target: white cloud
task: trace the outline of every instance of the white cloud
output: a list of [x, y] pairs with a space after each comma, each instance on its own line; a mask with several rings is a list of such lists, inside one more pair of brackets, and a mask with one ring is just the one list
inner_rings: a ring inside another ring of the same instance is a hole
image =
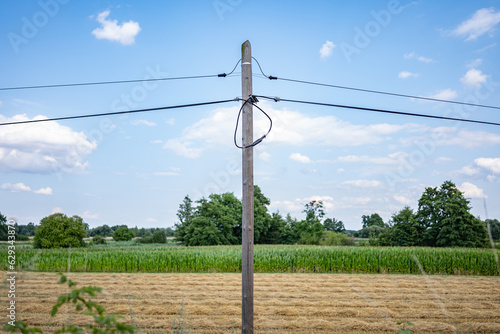
[[493, 133], [482, 131], [477, 131], [459, 130], [455, 128], [446, 128], [452, 130], [448, 132], [442, 131], [438, 128], [433, 130], [435, 138], [441, 138], [436, 140], [436, 144], [441, 146], [444, 145], [456, 145], [467, 148], [479, 147], [489, 145], [496, 145], [500, 144], [500, 135]]
[[135, 43], [135, 38], [141, 29], [138, 23], [131, 20], [118, 25], [117, 20], [111, 20], [107, 19], [111, 11], [107, 10], [98, 14], [96, 19], [102, 26], [101, 28], [97, 28], [91, 32], [96, 38], [101, 39], [105, 39], [113, 41], [117, 41], [124, 45], [130, 45]]
[[483, 8], [478, 10], [473, 14], [471, 18], [459, 24], [459, 25], [456, 29], [452, 31], [452, 34], [456, 36], [467, 36], [466, 41], [474, 40], [483, 35], [487, 33], [492, 34], [495, 27], [500, 21], [500, 12], [496, 12], [494, 8]]
[[299, 153], [292, 153], [289, 157], [290, 160], [295, 161], [300, 163], [304, 163], [307, 164], [311, 163], [311, 159], [308, 157]]
[[135, 125], [145, 125], [150, 127], [158, 125], [155, 123], [150, 121], [144, 120], [134, 120], [130, 122], [132, 123], [130, 124]]
[[[0, 133], [0, 171], [9, 172], [14, 171], [18, 172], [41, 173], [68, 172], [72, 173], [84, 171], [88, 165], [84, 158], [97, 148], [96, 142], [90, 142], [84, 133], [74, 131], [69, 127], [60, 125], [56, 122], [51, 121], [29, 124], [22, 124], [3, 127]], [[0, 122], [30, 121], [25, 115], [17, 115], [8, 119], [0, 114]], [[43, 116], [37, 116], [32, 119], [47, 119]]]
[[19, 192], [31, 192], [31, 188], [23, 183], [19, 183], [13, 184], [9, 183], [5, 183], [0, 186], [0, 189], [9, 191], [14, 193]]
[[406, 197], [404, 196], [398, 195], [394, 195], [393, 198], [399, 203], [404, 205], [408, 205], [412, 203], [412, 201]]
[[478, 59], [475, 59], [466, 64], [466, 67], [469, 68], [475, 68], [481, 65], [483, 60], [480, 58], [476, 58]]
[[400, 78], [405, 79], [412, 77], [416, 78], [419, 77], [420, 74], [418, 73], [414, 73], [406, 71], [403, 71], [398, 74], [399, 79]]
[[459, 174], [470, 176], [473, 176], [479, 174], [480, 171], [476, 168], [469, 166], [465, 166], [456, 172]]
[[154, 218], [147, 218], [146, 221], [147, 222], [155, 223], [159, 221], [158, 220]]
[[357, 180], [350, 180], [342, 182], [342, 185], [346, 185], [358, 187], [363, 188], [369, 188], [378, 187], [382, 185], [382, 182], [374, 180], [371, 180], [359, 179]]
[[47, 195], [52, 195], [52, 190], [50, 187], [42, 188], [38, 190], [33, 190], [28, 186], [23, 183], [19, 183], [13, 184], [9, 183], [5, 183], [0, 186], [0, 189], [8, 191], [15, 193], [20, 192], [32, 192], [36, 194]]
[[174, 171], [170, 172], [157, 172], [153, 173], [153, 175], [158, 176], [178, 176], [182, 175], [178, 172]]
[[462, 185], [458, 187], [459, 190], [464, 193], [464, 196], [468, 198], [486, 198], [488, 197], [484, 194], [483, 189], [481, 189], [475, 185], [469, 182], [463, 182]]
[[334, 199], [330, 196], [313, 195], [313, 196], [302, 198], [297, 198], [294, 200], [272, 201], [270, 206], [270, 210], [278, 210], [293, 213], [298, 213], [303, 211], [306, 204], [312, 201], [322, 201], [325, 211], [329, 210], [334, 208]]
[[258, 157], [261, 161], [266, 162], [266, 163], [270, 161], [271, 157], [271, 155], [267, 152], [263, 151], [265, 152], [260, 153], [258, 156]]
[[[409, 125], [376, 124], [366, 125], [358, 125], [343, 121], [333, 116], [310, 116], [297, 111], [273, 109], [270, 104], [265, 102], [259, 104], [265, 111], [273, 117], [273, 130], [263, 142], [270, 144], [278, 144], [298, 146], [312, 145], [342, 147], [357, 146], [368, 144], [377, 144], [389, 139], [388, 135], [394, 134], [408, 128]], [[219, 108], [215, 110], [206, 118], [200, 120], [184, 129], [182, 135], [177, 138], [172, 138], [165, 141], [164, 148], [172, 150], [177, 154], [190, 158], [198, 158], [205, 150], [222, 145], [233, 145], [233, 139], [235, 119], [227, 116], [238, 114], [239, 106], [229, 108]], [[254, 123], [254, 138], [260, 137], [269, 128], [269, 121], [257, 114]]]
[[397, 152], [390, 154], [386, 157], [372, 157], [365, 155], [357, 156], [359, 155], [352, 155], [340, 157], [334, 162], [351, 163], [363, 163], [383, 165], [396, 165], [400, 164], [402, 160], [408, 156], [408, 153], [404, 152]]
[[415, 59], [421, 62], [426, 63], [430, 63], [434, 61], [433, 59], [426, 57], [417, 55], [415, 52], [412, 52], [408, 54], [404, 54], [404, 58], [407, 59]]
[[52, 188], [48, 187], [44, 188], [40, 188], [39, 190], [33, 191], [35, 194], [49, 195], [52, 195], [53, 193]]
[[333, 42], [329, 41], [326, 41], [326, 43], [322, 45], [322, 46], [319, 52], [320, 53], [320, 57], [323, 59], [327, 58], [331, 56], [333, 52], [333, 50], [336, 46]]
[[51, 214], [59, 213], [63, 213], [63, 209], [59, 207], [54, 207], [51, 212]]
[[500, 158], [479, 158], [474, 160], [474, 163], [478, 166], [487, 169], [496, 174], [500, 174]]
[[171, 125], [175, 125], [175, 119], [173, 118], [169, 118], [171, 119], [165, 120], [165, 122], [166, 124]]
[[458, 97], [458, 96], [457, 92], [451, 89], [444, 89], [433, 95], [427, 96], [430, 98], [432, 98], [442, 100], [452, 100]]
[[81, 216], [82, 218], [87, 219], [95, 219], [99, 218], [98, 214], [94, 214], [89, 211], [85, 211]]
[[487, 81], [488, 75], [482, 73], [482, 71], [475, 69], [470, 69], [460, 80], [464, 85], [472, 87], [477, 87], [481, 85], [483, 83]]

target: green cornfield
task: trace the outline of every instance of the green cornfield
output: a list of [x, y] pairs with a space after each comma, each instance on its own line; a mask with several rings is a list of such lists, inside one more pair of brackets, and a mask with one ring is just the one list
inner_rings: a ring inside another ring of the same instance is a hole
[[[483, 275], [499, 275], [499, 267], [492, 249], [430, 248], [374, 247], [331, 247], [309, 246], [256, 246], [254, 251], [254, 271], [266, 273], [284, 272], [297, 273], [370, 273], [444, 274]], [[108, 246], [71, 249], [36, 249], [24, 248], [16, 250], [16, 269], [22, 270], [52, 272], [57, 271], [88, 272], [174, 272], [178, 273], [241, 272], [241, 246], [189, 247], [163, 246], [154, 245], [148, 246], [118, 246]], [[0, 249], [0, 270], [8, 270], [6, 246]]]

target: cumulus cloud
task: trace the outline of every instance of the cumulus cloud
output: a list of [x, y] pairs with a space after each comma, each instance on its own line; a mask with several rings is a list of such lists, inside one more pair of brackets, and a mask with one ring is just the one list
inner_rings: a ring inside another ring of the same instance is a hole
[[427, 97], [441, 100], [452, 100], [457, 98], [458, 96], [457, 92], [451, 89], [445, 89], [440, 91], [435, 94], [429, 96]]
[[[71, 173], [80, 172], [86, 169], [88, 165], [85, 159], [98, 145], [94, 142], [90, 142], [82, 132], [76, 132], [66, 126], [51, 121], [31, 124], [24, 124], [3, 127], [0, 133], [0, 171], [7, 172], [17, 172], [40, 173], [45, 174], [59, 172], [67, 172]], [[25, 115], [19, 115], [9, 118], [0, 115], [0, 122], [30, 121]], [[43, 116], [37, 116], [32, 119], [47, 119]]]
[[335, 207], [334, 200], [331, 196], [313, 195], [313, 196], [302, 198], [297, 198], [293, 200], [272, 201], [270, 206], [270, 210], [276, 211], [275, 210], [294, 213], [298, 213], [303, 211], [306, 204], [312, 201], [319, 201], [323, 202], [323, 206], [325, 210], [333, 209]]
[[403, 55], [405, 59], [415, 59], [421, 62], [426, 63], [430, 63], [434, 61], [433, 59], [427, 57], [421, 56], [416, 54], [416, 52], [412, 52], [408, 54]]
[[265, 152], [263, 152], [258, 155], [259, 160], [260, 160], [267, 163], [268, 162], [271, 160], [271, 155], [267, 152], [263, 151]]
[[350, 163], [364, 163], [380, 165], [399, 165], [403, 159], [405, 159], [409, 154], [405, 152], [395, 152], [390, 154], [386, 157], [373, 157], [366, 155], [355, 155], [343, 156], [338, 158], [333, 162]]
[[407, 197], [400, 195], [394, 195], [393, 198], [395, 200], [399, 203], [404, 205], [408, 205], [412, 203], [411, 199], [408, 199]]
[[500, 23], [500, 12], [496, 12], [494, 8], [483, 8], [478, 10], [473, 14], [471, 18], [459, 24], [457, 28], [452, 31], [453, 35], [462, 37], [467, 36], [466, 41], [474, 40], [483, 35], [488, 33], [491, 34], [498, 23]]
[[486, 82], [488, 77], [488, 75], [482, 73], [482, 71], [475, 69], [471, 69], [459, 80], [465, 85], [471, 87], [477, 87]]
[[500, 174], [500, 158], [479, 158], [474, 160], [474, 163], [478, 166], [486, 169], [496, 174]]
[[9, 183], [5, 183], [0, 186], [0, 187], [2, 190], [6, 190], [14, 193], [19, 192], [31, 192], [31, 188], [23, 183], [19, 183], [13, 184]]
[[96, 214], [94, 214], [89, 211], [85, 211], [81, 216], [82, 218], [87, 219], [97, 219], [99, 216]]
[[53, 192], [51, 188], [49, 187], [45, 187], [47, 188], [42, 188], [38, 190], [35, 190], [34, 193], [37, 194], [48, 195], [52, 195]]
[[403, 71], [398, 74], [398, 77], [402, 79], [406, 79], [412, 77], [416, 78], [419, 77], [420, 74], [418, 73], [414, 73], [406, 71]]
[[149, 121], [145, 120], [134, 120], [130, 122], [132, 123], [130, 124], [135, 125], [145, 125], [151, 127], [158, 125], [154, 122]]
[[12, 193], [25, 192], [32, 192], [36, 194], [47, 195], [52, 195], [52, 190], [50, 187], [42, 188], [38, 190], [33, 190], [28, 186], [23, 183], [19, 183], [13, 184], [9, 183], [5, 183], [0, 186], [0, 189], [12, 192]]
[[308, 157], [299, 153], [292, 153], [289, 157], [290, 160], [295, 161], [300, 163], [304, 163], [306, 164], [311, 163], [311, 159]]
[[322, 59], [325, 59], [331, 56], [333, 52], [333, 50], [336, 46], [333, 42], [329, 41], [326, 41], [325, 44], [323, 44], [319, 52]]
[[98, 14], [96, 19], [102, 26], [101, 28], [97, 28], [92, 31], [92, 34], [98, 39], [104, 39], [113, 41], [117, 41], [123, 45], [130, 45], [135, 43], [135, 38], [141, 30], [141, 28], [138, 23], [131, 20], [123, 23], [119, 25], [117, 20], [113, 20], [107, 19], [111, 11], [107, 10]]
[[351, 186], [363, 188], [371, 188], [378, 187], [382, 185], [382, 182], [374, 180], [371, 180], [359, 179], [357, 180], [350, 180], [342, 182], [342, 185], [346, 185]]
[[481, 189], [475, 185], [469, 182], [465, 182], [460, 186], [459, 185], [458, 189], [465, 194], [463, 195], [468, 198], [487, 198], [487, 197], [484, 193], [483, 189]]
[[[273, 117], [273, 130], [265, 140], [266, 144], [280, 144], [297, 146], [312, 145], [341, 147], [358, 146], [368, 144], [377, 144], [389, 139], [391, 135], [408, 128], [409, 125], [374, 124], [368, 125], [358, 125], [343, 121], [333, 116], [310, 116], [297, 111], [282, 109], [274, 109], [269, 103], [259, 103], [262, 108]], [[232, 145], [233, 141], [234, 125], [235, 120], [226, 115], [238, 114], [239, 106], [229, 108], [219, 108], [215, 110], [206, 118], [200, 120], [184, 129], [180, 137], [168, 139], [164, 144], [164, 148], [171, 150], [179, 155], [191, 158], [197, 158], [207, 149], [222, 145]], [[257, 114], [254, 123], [254, 138], [260, 137], [269, 128], [269, 121]]]

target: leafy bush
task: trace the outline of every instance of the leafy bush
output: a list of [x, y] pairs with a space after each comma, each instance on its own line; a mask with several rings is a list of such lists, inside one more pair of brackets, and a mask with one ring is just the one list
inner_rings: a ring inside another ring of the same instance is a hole
[[159, 230], [154, 233], [152, 237], [152, 242], [155, 243], [166, 243], [167, 241], [166, 235], [165, 231], [161, 230]]
[[353, 246], [355, 245], [355, 241], [353, 237], [347, 236], [347, 235], [343, 233], [339, 233], [331, 231], [326, 231], [323, 236], [319, 241], [319, 244], [325, 246]]
[[91, 244], [97, 245], [102, 244], [106, 244], [106, 239], [103, 237], [99, 235], [97, 235], [93, 237], [91, 241]]
[[113, 239], [116, 241], [129, 241], [135, 237], [135, 234], [127, 227], [120, 227], [115, 231], [113, 235]]
[[82, 218], [78, 216], [68, 217], [64, 214], [60, 213], [56, 213], [42, 219], [36, 230], [33, 244], [34, 248], [52, 248], [83, 247], [85, 246], [83, 239], [86, 235], [85, 225]]
[[166, 235], [165, 231], [161, 230], [158, 231], [157, 231], [151, 236], [146, 236], [139, 239], [138, 240], [137, 242], [145, 244], [154, 243], [166, 243], [167, 241]]

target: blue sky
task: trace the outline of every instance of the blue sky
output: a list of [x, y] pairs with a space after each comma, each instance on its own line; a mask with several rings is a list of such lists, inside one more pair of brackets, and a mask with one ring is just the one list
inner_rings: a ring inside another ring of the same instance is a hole
[[[241, 44], [248, 39], [252, 44], [252, 51], [267, 75], [462, 102], [500, 106], [500, 23], [500, 1], [251, 1], [247, 0], [167, 1], [96, 1], [42, 0], [38, 1], [5, 1], [0, 4], [0, 87], [8, 87], [217, 74], [231, 71], [239, 57]], [[90, 226], [126, 224], [141, 227], [168, 227], [176, 222], [176, 212], [185, 194], [196, 200], [211, 193], [233, 192], [241, 198], [241, 151], [232, 144], [239, 102], [218, 105], [138, 114], [0, 127], [0, 212], [22, 223], [35, 222], [54, 212], [82, 216]], [[304, 204], [314, 199], [324, 201], [327, 216], [342, 220], [348, 229], [360, 229], [362, 215], [378, 212], [387, 222], [392, 214], [407, 205], [415, 209], [424, 188], [452, 180], [471, 201], [473, 215], [486, 218], [485, 205], [489, 218], [500, 218], [500, 127], [373, 113], [329, 107], [262, 101], [258, 104], [274, 119], [273, 131], [255, 150], [255, 182], [271, 200], [270, 210], [301, 218]], [[232, 77], [94, 86], [0, 91], [0, 122], [128, 110], [231, 99], [241, 95], [240, 67]], [[254, 94], [286, 98], [500, 122], [498, 110], [380, 95], [263, 79], [254, 63]], [[266, 120], [255, 111], [256, 137], [266, 130]]]

